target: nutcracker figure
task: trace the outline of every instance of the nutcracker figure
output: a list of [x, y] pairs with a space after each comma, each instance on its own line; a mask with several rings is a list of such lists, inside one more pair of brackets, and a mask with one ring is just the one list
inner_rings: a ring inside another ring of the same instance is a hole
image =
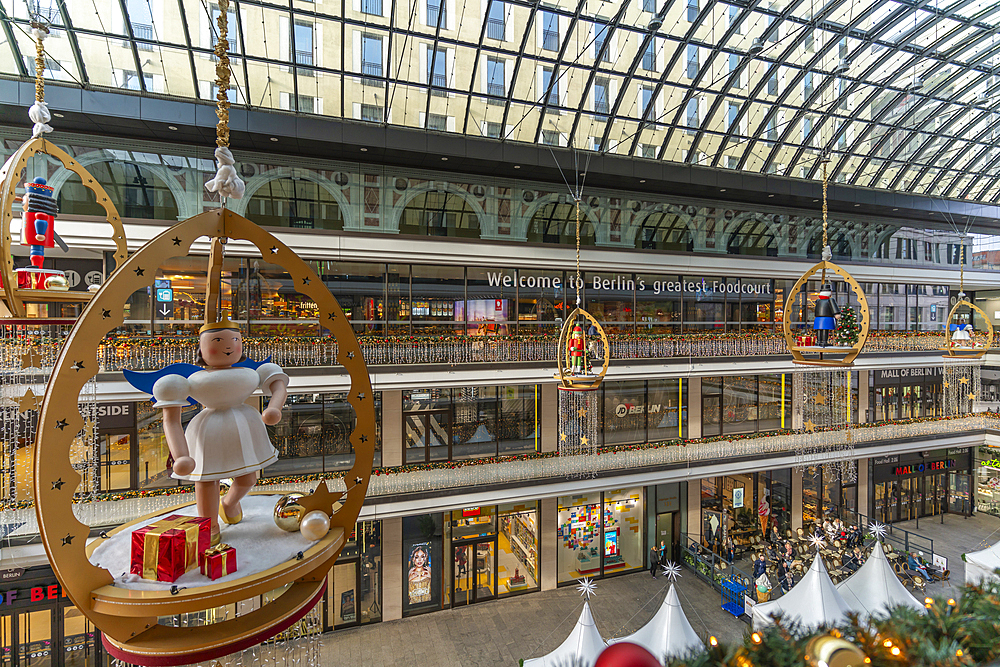
[[833, 287], [829, 282], [822, 286], [815, 305], [813, 328], [816, 333], [817, 345], [821, 347], [828, 347], [828, 339], [830, 332], [836, 330], [837, 326], [836, 318], [841, 311], [833, 297]]
[[52, 195], [53, 188], [47, 185], [45, 178], [39, 177], [32, 182], [24, 184], [26, 191], [21, 200], [24, 213], [21, 240], [21, 244], [30, 246], [29, 254], [31, 265], [41, 270], [43, 264], [45, 248], [53, 248], [55, 244], [54, 220], [58, 211], [56, 202]]
[[585, 347], [584, 332], [580, 326], [576, 325], [573, 330], [567, 343], [567, 350], [569, 358], [569, 364], [571, 372], [576, 375], [583, 375], [585, 372]]

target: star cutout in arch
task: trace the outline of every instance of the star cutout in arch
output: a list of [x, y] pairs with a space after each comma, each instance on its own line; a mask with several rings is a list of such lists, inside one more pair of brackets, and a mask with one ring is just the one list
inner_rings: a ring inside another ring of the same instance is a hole
[[42, 355], [34, 348], [30, 348], [28, 351], [21, 355], [20, 359], [22, 368], [24, 369], [33, 368], [42, 368], [43, 359]]
[[52, 490], [61, 490], [62, 486], [66, 483], [60, 478], [59, 479], [51, 483], [52, 485]]
[[64, 430], [65, 427], [68, 426], [68, 421], [64, 420], [66, 419], [62, 419], [58, 421], [57, 422], [55, 426], [60, 430]]
[[277, 247], [273, 246], [270, 249], [271, 254], [277, 254], [279, 250]]
[[74, 540], [74, 535], [68, 534], [63, 538], [62, 539], [62, 546], [71, 545], [73, 538]]
[[84, 369], [84, 363], [81, 361], [74, 361], [74, 364], [70, 367], [75, 371], [79, 371], [83, 369]]
[[302, 284], [304, 285], [308, 285], [311, 283], [311, 279], [307, 277], [306, 277], [302, 279]]
[[144, 275], [144, 269], [140, 267], [137, 267], [137, 268], [133, 270], [137, 277], [140, 277]]
[[180, 246], [182, 241], [180, 238], [176, 237], [172, 238], [173, 245], [178, 246]]
[[110, 317], [112, 312], [108, 309], [102, 309], [102, 318], [106, 319]]

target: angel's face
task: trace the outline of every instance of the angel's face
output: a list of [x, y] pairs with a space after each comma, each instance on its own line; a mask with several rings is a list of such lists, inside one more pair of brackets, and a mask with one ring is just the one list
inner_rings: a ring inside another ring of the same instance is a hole
[[201, 354], [207, 366], [214, 368], [228, 368], [240, 360], [243, 354], [242, 341], [240, 331], [226, 330], [212, 330], [202, 333], [199, 340]]

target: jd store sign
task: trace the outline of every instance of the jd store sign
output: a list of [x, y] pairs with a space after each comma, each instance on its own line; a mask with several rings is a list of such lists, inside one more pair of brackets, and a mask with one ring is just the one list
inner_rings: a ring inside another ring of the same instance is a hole
[[653, 414], [657, 414], [661, 412], [662, 408], [662, 404], [650, 404], [648, 408], [644, 405], [636, 405], [628, 403], [617, 404], [615, 411], [615, 415], [620, 418], [632, 415], [640, 415], [644, 413]]

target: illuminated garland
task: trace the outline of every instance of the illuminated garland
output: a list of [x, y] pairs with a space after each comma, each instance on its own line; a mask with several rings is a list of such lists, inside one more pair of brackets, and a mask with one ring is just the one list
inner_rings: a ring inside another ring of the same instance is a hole
[[[494, 465], [515, 462], [540, 460], [559, 457], [557, 452], [532, 452], [523, 454], [454, 461], [445, 461], [376, 468], [372, 471], [375, 477], [402, 475], [416, 472], [458, 470], [466, 467]], [[654, 442], [614, 445], [601, 448], [595, 456], [673, 447], [683, 447], [720, 442], [736, 442], [805, 433], [803, 430], [775, 430], [750, 433], [713, 436], [694, 439], [672, 439]], [[109, 502], [191, 493], [192, 486], [178, 486], [165, 488], [76, 495], [74, 503]], [[304, 484], [344, 478], [344, 471], [326, 472], [261, 478], [257, 483], [258, 487]], [[850, 430], [868, 429], [891, 425], [902, 426], [913, 424], [950, 421], [969, 417], [969, 415], [915, 418], [874, 422], [851, 425]], [[20, 500], [15, 502], [0, 503], [0, 509], [10, 510], [30, 508], [34, 506], [33, 500]], [[977, 416], [1000, 422], [1000, 415], [993, 413], [977, 413]], [[848, 430], [842, 427], [816, 428], [817, 433]]]

